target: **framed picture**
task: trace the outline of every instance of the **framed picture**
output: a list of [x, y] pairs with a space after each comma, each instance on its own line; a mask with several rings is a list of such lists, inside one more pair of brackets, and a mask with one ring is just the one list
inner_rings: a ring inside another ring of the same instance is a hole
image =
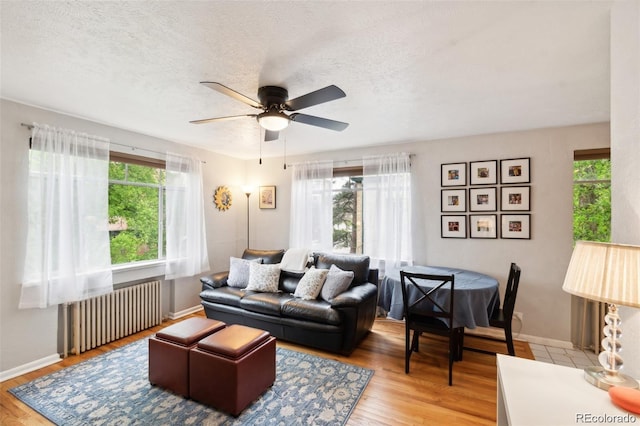
[[276, 209], [276, 186], [260, 186], [259, 191], [259, 209]]
[[501, 187], [501, 210], [506, 211], [530, 211], [530, 186], [509, 186], [505, 187]]
[[497, 211], [497, 187], [488, 187], [486, 188], [469, 188], [469, 212], [488, 211]]
[[497, 160], [488, 161], [470, 162], [470, 185], [484, 185], [497, 184]]
[[531, 233], [530, 214], [503, 214], [501, 217], [501, 238], [506, 239], [531, 239]]
[[467, 237], [466, 226], [466, 222], [467, 220], [465, 215], [442, 215], [441, 236], [443, 238], [463, 238], [463, 239]]
[[450, 163], [441, 165], [441, 186], [466, 186], [466, 163], [465, 162], [461, 163]]
[[497, 215], [493, 214], [494, 215], [470, 215], [469, 218], [470, 238], [484, 238], [493, 239], [497, 238]]
[[517, 159], [506, 159], [500, 161], [501, 175], [501, 184], [530, 183], [530, 158], [519, 158]]
[[446, 190], [441, 190], [441, 212], [466, 212], [466, 189], [450, 189]]

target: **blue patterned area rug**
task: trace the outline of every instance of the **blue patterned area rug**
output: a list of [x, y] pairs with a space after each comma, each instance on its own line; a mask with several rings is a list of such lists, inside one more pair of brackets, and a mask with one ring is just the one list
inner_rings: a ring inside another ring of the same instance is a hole
[[358, 401], [373, 374], [371, 370], [282, 348], [276, 348], [276, 380], [273, 386], [236, 418], [150, 385], [148, 379], [148, 344], [146, 338], [131, 344], [8, 390], [15, 396], [51, 421], [59, 425], [292, 425], [344, 425]]

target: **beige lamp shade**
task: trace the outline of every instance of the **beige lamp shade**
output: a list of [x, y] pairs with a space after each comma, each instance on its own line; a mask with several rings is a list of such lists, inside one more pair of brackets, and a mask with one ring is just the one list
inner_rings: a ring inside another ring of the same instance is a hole
[[563, 285], [563, 290], [567, 292], [587, 299], [620, 305], [635, 307], [640, 307], [640, 246], [594, 242], [578, 241], [573, 252]]

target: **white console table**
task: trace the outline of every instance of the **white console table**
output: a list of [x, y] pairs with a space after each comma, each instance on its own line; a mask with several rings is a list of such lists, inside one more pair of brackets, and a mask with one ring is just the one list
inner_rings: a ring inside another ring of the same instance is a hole
[[619, 408], [612, 403], [607, 392], [588, 383], [583, 376], [584, 370], [497, 354], [497, 425], [528, 426], [552, 425], [556, 426], [590, 424], [640, 424], [640, 417]]

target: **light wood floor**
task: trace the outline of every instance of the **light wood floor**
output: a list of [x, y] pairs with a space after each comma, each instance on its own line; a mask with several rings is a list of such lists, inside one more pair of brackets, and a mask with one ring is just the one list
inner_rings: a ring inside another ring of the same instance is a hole
[[[455, 363], [453, 373], [453, 386], [448, 387], [447, 352], [447, 342], [438, 338], [421, 337], [421, 352], [411, 355], [410, 375], [404, 374], [404, 326], [402, 322], [380, 318], [375, 321], [373, 330], [349, 358], [278, 341], [279, 346], [373, 369], [375, 373], [350, 418], [347, 425], [449, 425], [495, 425], [496, 413], [496, 356], [468, 351], [464, 352], [463, 361]], [[51, 423], [10, 394], [8, 389], [111, 350], [152, 334], [176, 321], [168, 321], [159, 326], [79, 355], [70, 357], [50, 366], [0, 383], [0, 425], [38, 425]], [[465, 345], [505, 353], [506, 345], [466, 336]], [[519, 357], [535, 359], [526, 342], [516, 342], [516, 352]]]

